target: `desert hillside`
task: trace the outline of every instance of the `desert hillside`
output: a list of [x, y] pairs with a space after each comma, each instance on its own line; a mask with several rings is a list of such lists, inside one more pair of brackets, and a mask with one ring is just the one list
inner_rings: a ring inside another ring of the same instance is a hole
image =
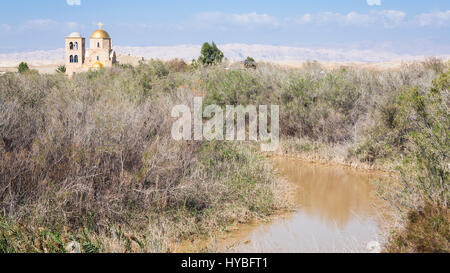
[[[398, 68], [402, 63], [425, 59], [428, 56], [401, 54], [386, 51], [364, 50], [320, 49], [313, 49], [297, 47], [262, 45], [234, 44], [225, 44], [219, 46], [229, 61], [241, 61], [249, 55], [258, 61], [275, 63], [288, 66], [297, 67], [302, 66], [305, 61], [312, 60], [318, 61], [326, 67], [335, 67], [344, 64], [352, 64], [361, 65], [366, 67], [385, 68]], [[180, 58], [186, 61], [190, 61], [197, 58], [201, 47], [200, 45], [180, 45], [176, 46], [157, 46], [141, 47], [119, 46], [114, 47], [118, 55], [119, 62], [123, 63], [136, 64], [143, 58], [147, 60], [152, 59], [171, 60], [169, 59]], [[48, 73], [53, 72], [58, 65], [64, 64], [64, 48], [52, 50], [23, 52], [0, 54], [0, 72], [15, 71], [18, 64], [23, 61], [27, 62], [31, 67], [37, 69], [42, 73]], [[450, 55], [436, 56], [448, 60]]]

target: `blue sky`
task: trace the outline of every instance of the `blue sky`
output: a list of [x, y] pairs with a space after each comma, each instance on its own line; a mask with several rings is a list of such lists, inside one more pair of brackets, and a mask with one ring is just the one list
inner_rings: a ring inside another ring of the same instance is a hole
[[450, 53], [450, 0], [346, 0], [282, 1], [253, 0], [201, 1], [173, 0], [157, 1], [135, 0], [5, 0], [1, 2], [0, 15], [0, 53], [7, 52], [54, 49], [63, 47], [63, 37], [76, 30], [88, 38], [99, 20], [105, 24], [104, 28], [112, 35], [114, 45], [133, 46], [199, 44], [213, 40], [218, 44], [235, 43], [297, 46], [315, 48], [376, 49], [402, 53], [438, 55]]

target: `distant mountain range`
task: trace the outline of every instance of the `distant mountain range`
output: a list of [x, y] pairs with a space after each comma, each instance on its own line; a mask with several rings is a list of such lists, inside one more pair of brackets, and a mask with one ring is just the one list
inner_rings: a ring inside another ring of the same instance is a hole
[[[317, 49], [283, 46], [236, 44], [226, 44], [218, 46], [229, 60], [234, 61], [244, 60], [248, 55], [258, 61], [277, 62], [298, 62], [312, 60], [331, 62], [365, 62], [369, 63], [378, 62], [408, 61], [422, 59], [427, 56], [417, 56], [405, 54], [399, 54], [386, 51], [370, 50]], [[165, 60], [176, 58], [181, 58], [188, 61], [198, 57], [201, 45], [179, 45], [177, 46], [157, 46], [141, 47], [115, 46], [114, 48], [118, 54], [143, 57], [147, 59], [155, 58]], [[43, 65], [62, 64], [64, 61], [64, 49], [15, 53], [0, 54], [0, 67], [12, 67], [23, 61], [35, 66]], [[446, 59], [450, 59], [450, 54], [437, 56]]]

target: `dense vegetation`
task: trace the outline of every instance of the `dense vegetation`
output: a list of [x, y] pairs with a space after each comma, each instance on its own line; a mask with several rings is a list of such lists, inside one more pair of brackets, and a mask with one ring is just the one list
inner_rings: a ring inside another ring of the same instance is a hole
[[8, 74], [0, 77], [0, 125], [1, 129], [0, 184], [1, 215], [0, 220], [0, 252], [48, 252], [63, 251], [66, 244], [73, 240], [79, 242], [84, 252], [101, 251], [176, 251], [176, 243], [222, 230], [234, 222], [244, 222], [254, 218], [264, 217], [283, 207], [282, 198], [278, 190], [279, 184], [264, 160], [251, 146], [242, 144], [205, 142], [177, 142], [172, 140], [170, 132], [173, 121], [169, 112], [175, 104], [192, 104], [194, 94], [181, 86], [193, 72], [185, 74], [174, 72], [168, 64], [155, 61], [135, 68], [127, 66], [77, 75], [70, 81], [64, 75]]
[[[254, 69], [244, 69], [238, 64], [225, 68], [229, 64], [189, 66], [179, 59], [166, 63], [155, 61], [135, 67], [125, 66], [77, 75], [70, 81], [61, 75], [9, 74], [0, 77], [0, 124], [1, 148], [0, 193], [2, 213], [0, 224], [0, 251], [63, 251], [63, 245], [72, 239], [81, 242], [84, 251], [173, 251], [174, 242], [226, 228], [232, 220], [243, 221], [256, 217], [263, 217], [284, 206], [278, 191], [280, 186], [263, 157], [250, 143], [206, 142], [175, 142], [170, 137], [170, 109], [177, 104], [192, 104], [193, 95], [204, 95], [204, 104], [233, 105], [280, 104], [281, 152], [372, 167], [399, 170], [400, 178], [387, 181], [380, 186], [382, 196], [392, 202], [406, 217], [405, 229], [394, 233], [388, 251], [448, 251], [449, 143], [448, 97], [450, 74], [448, 65], [437, 59], [430, 59], [425, 62], [405, 65], [400, 69], [380, 71], [349, 66], [328, 70], [313, 62], [305, 64], [304, 69], [288, 69], [261, 63]], [[417, 242], [425, 242], [431, 235], [438, 239], [434, 246], [419, 246]]]
[[380, 195], [391, 203], [406, 218], [405, 230], [395, 231], [387, 250], [414, 252], [429, 251], [448, 252], [450, 239], [448, 205], [450, 194], [449, 167], [450, 138], [449, 97], [450, 75], [449, 67], [439, 60], [432, 58], [423, 62], [403, 66], [399, 71], [375, 71], [346, 67], [327, 71], [316, 63], [306, 64], [302, 72], [263, 67], [255, 71], [249, 70], [213, 71], [204, 79], [207, 102], [221, 105], [234, 104], [279, 104], [281, 111], [280, 127], [284, 143], [283, 152], [302, 156], [372, 167], [399, 171], [400, 176], [380, 183]]

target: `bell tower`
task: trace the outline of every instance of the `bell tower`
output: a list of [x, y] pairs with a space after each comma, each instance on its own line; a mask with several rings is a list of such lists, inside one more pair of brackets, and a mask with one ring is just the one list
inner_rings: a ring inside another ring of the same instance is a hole
[[82, 37], [80, 33], [76, 32], [72, 32], [65, 40], [65, 52], [66, 74], [70, 76], [79, 71], [82, 67], [84, 63], [85, 59], [85, 38]]

